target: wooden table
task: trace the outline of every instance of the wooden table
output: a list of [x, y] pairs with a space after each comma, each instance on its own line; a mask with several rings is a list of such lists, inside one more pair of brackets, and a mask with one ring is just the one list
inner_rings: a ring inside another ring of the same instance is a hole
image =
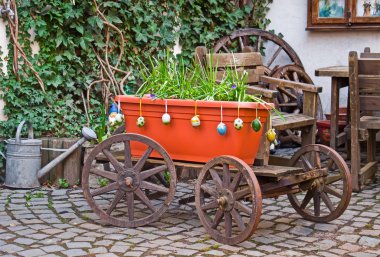
[[345, 87], [349, 85], [349, 72], [348, 66], [334, 66], [321, 68], [315, 70], [315, 76], [326, 77], [331, 77], [331, 115], [330, 132], [331, 138], [330, 145], [334, 150], [338, 146], [345, 141], [345, 132], [338, 134], [339, 128], [338, 124], [339, 118], [339, 92], [340, 88]]

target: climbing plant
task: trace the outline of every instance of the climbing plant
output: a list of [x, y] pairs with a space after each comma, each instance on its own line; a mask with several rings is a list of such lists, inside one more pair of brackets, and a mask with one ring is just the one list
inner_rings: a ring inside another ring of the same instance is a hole
[[[269, 5], [273, 0], [254, 0], [245, 5], [239, 5], [236, 1], [220, 0], [203, 1], [199, 0], [160, 1], [156, 0], [84, 1], [62, 0], [11, 0], [17, 8], [18, 43], [35, 71], [30, 68], [20, 52], [13, 47], [15, 41], [11, 38], [8, 48], [7, 73], [0, 72], [0, 97], [7, 103], [4, 112], [9, 120], [0, 123], [0, 137], [6, 138], [13, 135], [17, 125], [23, 118], [32, 122], [37, 135], [68, 136], [78, 135], [80, 127], [87, 123], [86, 112], [93, 118], [99, 116], [101, 107], [108, 105], [108, 101], [116, 94], [134, 92], [139, 83], [136, 67], [140, 64], [148, 61], [151, 56], [165, 56], [165, 51], [173, 49], [178, 37], [182, 50], [181, 55], [189, 62], [197, 45], [211, 46], [215, 40], [241, 27], [252, 26], [264, 28], [269, 24], [269, 20], [265, 18]], [[12, 35], [11, 23], [8, 19], [7, 36]], [[43, 83], [44, 92], [35, 74], [36, 72]], [[34, 42], [38, 42], [38, 52], [33, 50]], [[15, 60], [17, 64], [17, 74], [13, 73]]]

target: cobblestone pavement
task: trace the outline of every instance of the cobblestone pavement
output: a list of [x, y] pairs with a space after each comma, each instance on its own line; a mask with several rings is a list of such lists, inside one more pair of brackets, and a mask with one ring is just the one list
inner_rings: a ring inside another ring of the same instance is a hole
[[348, 208], [342, 216], [329, 224], [318, 224], [304, 220], [294, 211], [285, 195], [276, 199], [264, 199], [263, 214], [257, 231], [249, 240], [235, 246], [221, 245], [211, 239], [205, 232], [199, 221], [193, 205], [179, 205], [178, 201], [181, 196], [193, 193], [193, 187], [179, 182], [175, 201], [159, 221], [147, 226], [134, 229], [120, 228], [103, 224], [92, 212], [83, 197], [81, 190], [18, 190], [0, 189], [0, 255], [7, 256], [146, 256], [311, 256], [325, 256], [329, 257], [340, 256], [380, 256], [380, 178], [377, 182], [360, 193], [354, 193]]

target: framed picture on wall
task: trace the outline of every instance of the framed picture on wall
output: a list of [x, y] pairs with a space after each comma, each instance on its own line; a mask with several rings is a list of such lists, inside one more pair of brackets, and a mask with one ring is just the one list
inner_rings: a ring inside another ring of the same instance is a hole
[[308, 0], [308, 21], [306, 30], [337, 30], [341, 29], [346, 30], [361, 29], [363, 30], [380, 29], [380, 0]]

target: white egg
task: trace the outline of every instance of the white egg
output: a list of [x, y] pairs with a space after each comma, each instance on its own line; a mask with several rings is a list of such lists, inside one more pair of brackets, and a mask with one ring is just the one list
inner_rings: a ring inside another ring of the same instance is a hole
[[137, 124], [138, 127], [143, 127], [145, 125], [145, 121], [144, 117], [140, 116], [137, 120], [136, 124]]
[[162, 122], [166, 125], [170, 123], [171, 119], [170, 115], [168, 113], [164, 113], [162, 116]]
[[243, 120], [239, 118], [236, 118], [234, 122], [234, 126], [237, 130], [241, 130], [242, 129], [244, 124], [243, 125]]

